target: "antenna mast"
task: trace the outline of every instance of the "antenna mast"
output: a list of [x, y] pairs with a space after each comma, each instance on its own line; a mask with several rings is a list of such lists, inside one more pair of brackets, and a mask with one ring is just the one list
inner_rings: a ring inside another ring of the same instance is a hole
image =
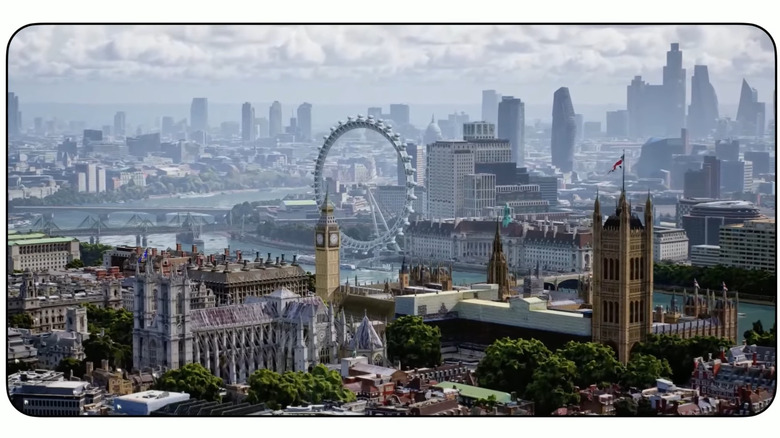
[[625, 149], [623, 149], [622, 158], [623, 158], [622, 169], [622, 190], [625, 194], [625, 172], [626, 166]]

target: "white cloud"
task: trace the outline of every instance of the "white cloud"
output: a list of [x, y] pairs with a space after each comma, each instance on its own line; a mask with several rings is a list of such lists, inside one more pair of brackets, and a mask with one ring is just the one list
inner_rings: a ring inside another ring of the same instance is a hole
[[444, 26], [334, 26], [330, 25], [282, 26], [169, 25], [165, 26], [29, 26], [18, 33], [11, 42], [9, 52], [9, 77], [11, 81], [28, 83], [59, 81], [66, 83], [100, 80], [108, 82], [201, 81], [205, 82], [237, 80], [264, 81], [313, 80], [354, 80], [404, 82], [482, 83], [486, 82], [529, 84], [553, 79], [571, 83], [627, 84], [634, 74], [648, 75], [651, 82], [660, 81], [660, 70], [670, 43], [679, 41], [684, 52], [684, 64], [691, 74], [694, 62], [706, 62], [712, 77], [728, 83], [741, 81], [742, 77], [760, 76], [764, 80], [773, 80], [775, 67], [772, 43], [762, 30], [749, 26]]

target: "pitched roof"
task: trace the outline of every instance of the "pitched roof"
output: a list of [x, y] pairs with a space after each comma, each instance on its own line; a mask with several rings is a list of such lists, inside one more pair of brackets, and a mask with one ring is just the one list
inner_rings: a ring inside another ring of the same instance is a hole
[[355, 334], [349, 342], [349, 348], [352, 350], [375, 350], [384, 348], [382, 340], [377, 333], [372, 323], [366, 315], [361, 322], [355, 333]]

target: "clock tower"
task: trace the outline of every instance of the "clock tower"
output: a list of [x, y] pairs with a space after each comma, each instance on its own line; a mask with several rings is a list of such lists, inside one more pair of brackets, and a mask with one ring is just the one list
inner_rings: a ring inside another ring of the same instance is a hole
[[316, 294], [324, 301], [331, 302], [334, 294], [340, 285], [340, 233], [338, 225], [335, 220], [333, 207], [329, 201], [327, 192], [321, 208], [321, 216], [315, 228], [315, 284]]

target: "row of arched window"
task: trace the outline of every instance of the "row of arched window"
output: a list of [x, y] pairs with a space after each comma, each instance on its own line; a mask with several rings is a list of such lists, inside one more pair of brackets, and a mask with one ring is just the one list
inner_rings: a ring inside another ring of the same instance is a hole
[[[602, 272], [603, 279], [607, 280], [620, 281], [620, 269], [619, 260], [616, 258], [608, 258], [603, 258]], [[645, 271], [644, 256], [640, 257], [633, 257], [629, 259], [630, 270], [630, 280], [639, 280], [645, 278]]]
[[[619, 303], [615, 301], [602, 300], [602, 320], [606, 323], [619, 323]], [[629, 302], [629, 323], [644, 322], [644, 312], [641, 311], [644, 307], [644, 300], [633, 300]]]

